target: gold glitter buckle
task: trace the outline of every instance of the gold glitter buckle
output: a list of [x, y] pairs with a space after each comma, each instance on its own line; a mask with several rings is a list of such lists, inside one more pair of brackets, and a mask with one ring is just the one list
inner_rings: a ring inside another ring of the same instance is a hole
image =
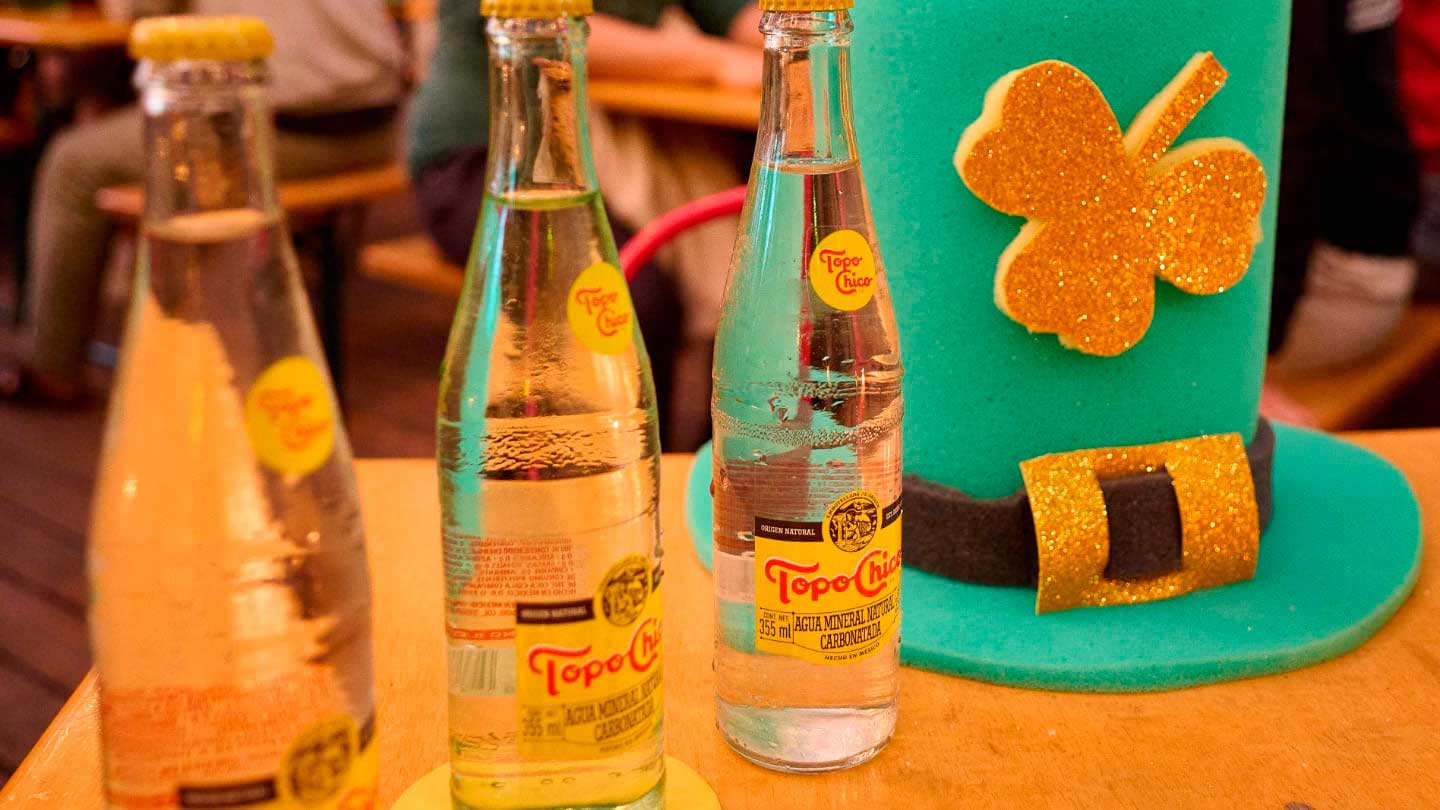
[[[1020, 463], [1034, 519], [1039, 561], [1037, 613], [1170, 599], [1197, 590], [1253, 579], [1258, 559], [1260, 527], [1255, 491], [1242, 437], [1238, 434], [1224, 434], [1135, 447], [1086, 450], [1044, 456]], [[1141, 580], [1110, 580], [1104, 576], [1109, 556], [1108, 514], [1100, 484], [1101, 479], [1155, 472], [1162, 468], [1171, 475], [1182, 525], [1182, 569], [1174, 573]]]

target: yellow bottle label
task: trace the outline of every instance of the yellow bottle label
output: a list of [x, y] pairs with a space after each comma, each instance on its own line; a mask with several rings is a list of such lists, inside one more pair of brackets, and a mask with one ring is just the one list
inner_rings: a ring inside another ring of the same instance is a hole
[[102, 724], [106, 749], [106, 805], [121, 810], [183, 810], [245, 807], [249, 810], [373, 810], [379, 778], [373, 718], [362, 725], [343, 713], [316, 716], [313, 709], [336, 698], [330, 676], [300, 671], [293, 679], [252, 689], [235, 687], [105, 690], [102, 695]]
[[818, 664], [853, 664], [879, 653], [898, 626], [900, 615], [901, 547], [901, 500], [884, 507], [872, 491], [858, 490], [838, 498], [828, 508], [822, 522], [798, 522], [756, 518], [755, 527], [756, 648], [761, 652], [798, 658]]
[[525, 757], [560, 761], [604, 758], [650, 743], [662, 730], [662, 642], [659, 573], [643, 555], [623, 557], [607, 573], [593, 598], [569, 602], [516, 604], [516, 658], [520, 753]]
[[258, 377], [246, 396], [244, 417], [250, 441], [260, 461], [276, 471], [287, 474], [307, 474], [323, 466], [333, 452], [335, 440], [336, 411], [325, 376], [313, 362], [302, 356], [290, 356], [275, 362]]
[[873, 251], [867, 239], [857, 231], [845, 229], [831, 233], [816, 246], [809, 263], [809, 279], [814, 292], [828, 306], [841, 311], [856, 311], [867, 305], [873, 298], [877, 282], [877, 270]]
[[572, 285], [567, 298], [567, 316], [570, 326], [580, 343], [593, 352], [611, 355], [627, 351], [633, 344], [634, 312], [625, 277], [615, 266], [601, 261], [582, 272]]

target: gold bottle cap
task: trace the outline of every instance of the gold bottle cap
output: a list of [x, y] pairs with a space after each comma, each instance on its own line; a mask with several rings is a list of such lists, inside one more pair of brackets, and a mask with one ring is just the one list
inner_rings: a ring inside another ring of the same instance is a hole
[[516, 18], [545, 18], [586, 16], [593, 13], [593, 0], [480, 0], [480, 15], [487, 17]]
[[247, 62], [265, 58], [274, 51], [274, 40], [267, 26], [259, 18], [241, 17], [170, 16], [145, 18], [134, 25], [129, 40], [129, 52], [133, 58], [160, 61], [198, 60]]
[[830, 11], [847, 10], [853, 7], [855, 0], [758, 0], [758, 6], [761, 11]]

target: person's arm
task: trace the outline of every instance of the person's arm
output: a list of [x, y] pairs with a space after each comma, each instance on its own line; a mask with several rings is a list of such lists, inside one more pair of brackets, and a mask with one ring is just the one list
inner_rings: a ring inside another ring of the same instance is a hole
[[131, 21], [136, 17], [135, 0], [99, 0], [98, 7], [105, 18], [118, 21]]
[[591, 33], [588, 51], [591, 73], [596, 76], [624, 79], [665, 79], [680, 82], [721, 84], [729, 86], [758, 88], [761, 82], [762, 64], [759, 52], [752, 48], [723, 38], [700, 35], [686, 35], [649, 28], [606, 15], [597, 14], [590, 18]]
[[103, 16], [109, 19], [124, 22], [131, 22], [141, 17], [188, 13], [189, 5], [188, 0], [98, 0], [98, 6]]
[[761, 15], [755, 0], [680, 0], [680, 5], [702, 31], [717, 37], [726, 37], [736, 42], [758, 48], [763, 46], [763, 36], [758, 32]]
[[760, 31], [760, 23], [763, 12], [753, 3], [740, 10], [731, 22], [727, 31], [727, 36], [734, 41], [757, 48], [763, 47], [764, 38]]

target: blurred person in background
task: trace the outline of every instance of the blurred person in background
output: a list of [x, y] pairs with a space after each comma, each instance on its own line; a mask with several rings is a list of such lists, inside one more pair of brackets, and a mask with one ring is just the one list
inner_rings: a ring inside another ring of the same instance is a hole
[[[484, 195], [489, 119], [487, 42], [477, 0], [438, 0], [438, 42], [418, 91], [409, 124], [409, 166], [424, 226], [451, 264], [466, 264]], [[597, 0], [589, 24], [588, 63], [591, 77], [706, 84], [759, 91], [763, 71], [758, 11], [751, 0]], [[737, 222], [733, 219], [709, 224], [684, 235], [658, 257], [666, 269], [664, 278], [650, 272], [634, 283], [633, 295], [661, 390], [665, 440], [670, 449], [693, 449], [709, 432], [710, 355]], [[742, 184], [753, 141], [707, 127], [612, 115], [591, 107], [590, 122], [596, 170], [618, 242], [660, 214], [692, 199]], [[678, 289], [683, 314], [664, 306], [665, 290]]]
[[[404, 89], [406, 53], [383, 0], [99, 0], [102, 11], [111, 18], [127, 21], [155, 14], [247, 15], [263, 18], [273, 34], [277, 48], [268, 59], [268, 90], [276, 115], [275, 157], [280, 178], [328, 174], [386, 162], [395, 157], [399, 105]], [[138, 183], [144, 175], [143, 111], [133, 104], [61, 133], [48, 146], [37, 174], [29, 239], [32, 278], [27, 295], [22, 357], [0, 364], [0, 399], [60, 402], [82, 397], [84, 361], [100, 302], [108, 232], [107, 219], [95, 208], [94, 194], [106, 186]]]
[[1277, 367], [1300, 372], [1353, 363], [1377, 351], [1396, 328], [1410, 301], [1416, 281], [1416, 264], [1411, 255], [1411, 232], [1417, 213], [1419, 188], [1416, 160], [1401, 113], [1395, 26], [1401, 12], [1401, 0], [1296, 0], [1293, 13], [1280, 200], [1271, 345]]
[[1406, 115], [1418, 154], [1422, 179], [1421, 209], [1414, 236], [1415, 255], [1420, 268], [1417, 292], [1430, 296], [1440, 296], [1440, 0], [1405, 0], [1399, 26], [1401, 85]]

